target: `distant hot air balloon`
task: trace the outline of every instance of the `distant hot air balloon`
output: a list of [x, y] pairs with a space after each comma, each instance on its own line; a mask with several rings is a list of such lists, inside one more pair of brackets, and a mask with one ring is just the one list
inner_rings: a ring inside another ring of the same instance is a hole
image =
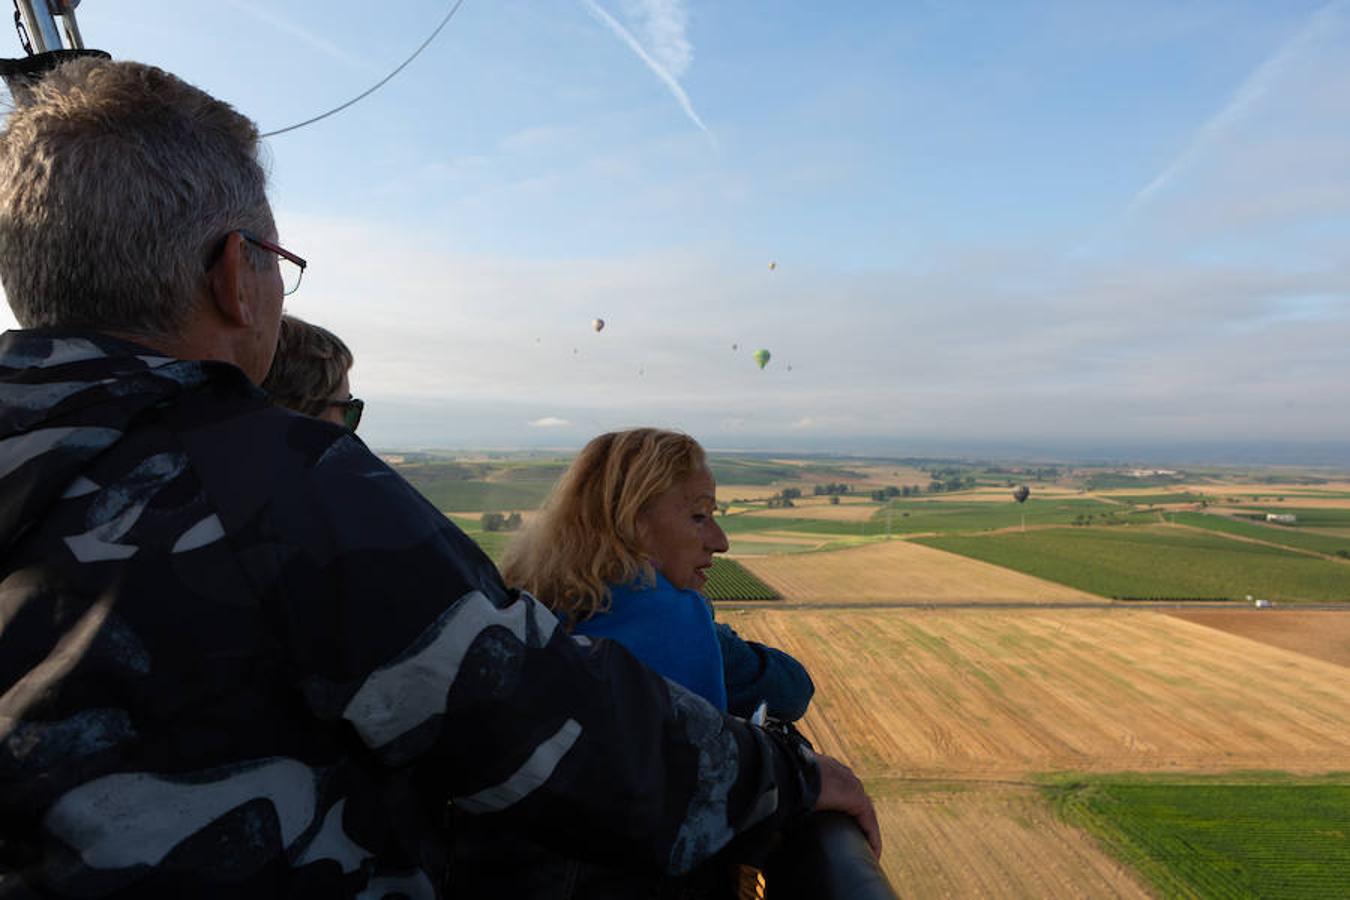
[[1028, 486], [1023, 484], [1018, 486], [1013, 490], [1012, 495], [1019, 504], [1026, 501], [1030, 494], [1030, 490]]
[[759, 349], [752, 355], [760, 370], [763, 370], [771, 358], [771, 354], [769, 350], [765, 349]]
[[776, 261], [771, 261], [768, 265], [769, 270], [772, 271], [776, 270], [777, 265]]
[[733, 351], [737, 351], [738, 349], [738, 343], [734, 343], [730, 346]]
[[603, 330], [605, 326], [605, 321], [601, 318], [595, 318], [592, 323], [593, 331], [599, 332]]

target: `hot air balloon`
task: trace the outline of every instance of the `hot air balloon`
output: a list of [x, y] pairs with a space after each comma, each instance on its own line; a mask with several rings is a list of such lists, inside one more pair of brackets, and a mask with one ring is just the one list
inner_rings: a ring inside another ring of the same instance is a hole
[[1013, 490], [1012, 495], [1019, 504], [1026, 501], [1030, 494], [1030, 490], [1028, 486], [1023, 484], [1018, 486]]
[[737, 351], [738, 349], [738, 343], [734, 343], [730, 346], [733, 351]]
[[776, 261], [771, 261], [768, 265], [769, 270], [772, 271], [776, 270], [777, 265]]
[[769, 350], [765, 349], [760, 349], [755, 351], [753, 357], [758, 366], [762, 371], [771, 359], [771, 354]]
[[601, 318], [595, 318], [592, 322], [592, 327], [595, 332], [599, 332], [603, 330], [605, 326], [605, 321]]

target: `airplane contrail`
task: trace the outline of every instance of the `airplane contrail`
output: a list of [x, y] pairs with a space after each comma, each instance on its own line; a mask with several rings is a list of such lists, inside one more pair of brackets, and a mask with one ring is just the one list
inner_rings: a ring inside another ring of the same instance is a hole
[[375, 73], [379, 71], [373, 64], [346, 51], [334, 43], [303, 27], [269, 10], [243, 0], [226, 0], [229, 5], [257, 19], [267, 25], [290, 34], [315, 49], [354, 68], [370, 73]]
[[1347, 0], [1333, 0], [1311, 14], [1301, 28], [1288, 38], [1247, 77], [1219, 111], [1198, 128], [1183, 151], [1134, 196], [1126, 210], [1126, 215], [1131, 216], [1145, 205], [1195, 160], [1198, 155], [1243, 119], [1254, 105], [1266, 96], [1292, 62], [1323, 37], [1347, 4]]
[[632, 33], [622, 24], [593, 0], [581, 0], [592, 15], [605, 25], [628, 46], [669, 89], [682, 108], [686, 115], [698, 128], [711, 137], [711, 132], [695, 111], [689, 98], [675, 77], [669, 70], [650, 55]]
[[1218, 140], [1244, 117], [1257, 102], [1265, 97], [1291, 63], [1297, 60], [1304, 51], [1321, 38], [1347, 4], [1347, 0], [1333, 0], [1309, 16], [1304, 25], [1286, 40], [1245, 79], [1222, 108], [1202, 124], [1184, 149], [1130, 201], [1126, 209], [1126, 215], [1132, 215], [1146, 205], [1182, 171], [1189, 166], [1202, 151]]

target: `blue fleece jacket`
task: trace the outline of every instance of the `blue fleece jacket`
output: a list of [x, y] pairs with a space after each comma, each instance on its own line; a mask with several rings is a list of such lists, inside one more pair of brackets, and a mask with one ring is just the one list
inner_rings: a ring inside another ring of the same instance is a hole
[[574, 634], [614, 639], [656, 672], [700, 695], [722, 711], [727, 710], [727, 694], [721, 651], [710, 608], [705, 598], [696, 591], [677, 589], [658, 572], [655, 583], [649, 586], [638, 584], [611, 586], [611, 605], [608, 611], [576, 624]]

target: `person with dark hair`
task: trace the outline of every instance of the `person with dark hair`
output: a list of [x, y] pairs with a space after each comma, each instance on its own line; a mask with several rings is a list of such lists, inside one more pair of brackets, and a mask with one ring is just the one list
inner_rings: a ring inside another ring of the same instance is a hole
[[286, 313], [281, 320], [277, 348], [271, 365], [260, 386], [278, 404], [303, 414], [329, 421], [355, 432], [362, 418], [364, 402], [350, 393], [349, 372], [353, 364], [353, 355], [344, 342], [329, 330]]
[[21, 328], [0, 336], [0, 881], [0, 892], [31, 897], [436, 897], [446, 895], [447, 804], [569, 854], [658, 873], [685, 873], [739, 839], [788, 829], [816, 808], [851, 813], [879, 848], [875, 814], [858, 778], [837, 760], [802, 752], [656, 675], [613, 641], [578, 642], [529, 594], [508, 589], [480, 549], [350, 433], [275, 406], [259, 388], [276, 350], [284, 295], [296, 287], [307, 262], [280, 244], [266, 193], [256, 125], [219, 100], [152, 66], [80, 58], [51, 72], [0, 129], [0, 281]]

